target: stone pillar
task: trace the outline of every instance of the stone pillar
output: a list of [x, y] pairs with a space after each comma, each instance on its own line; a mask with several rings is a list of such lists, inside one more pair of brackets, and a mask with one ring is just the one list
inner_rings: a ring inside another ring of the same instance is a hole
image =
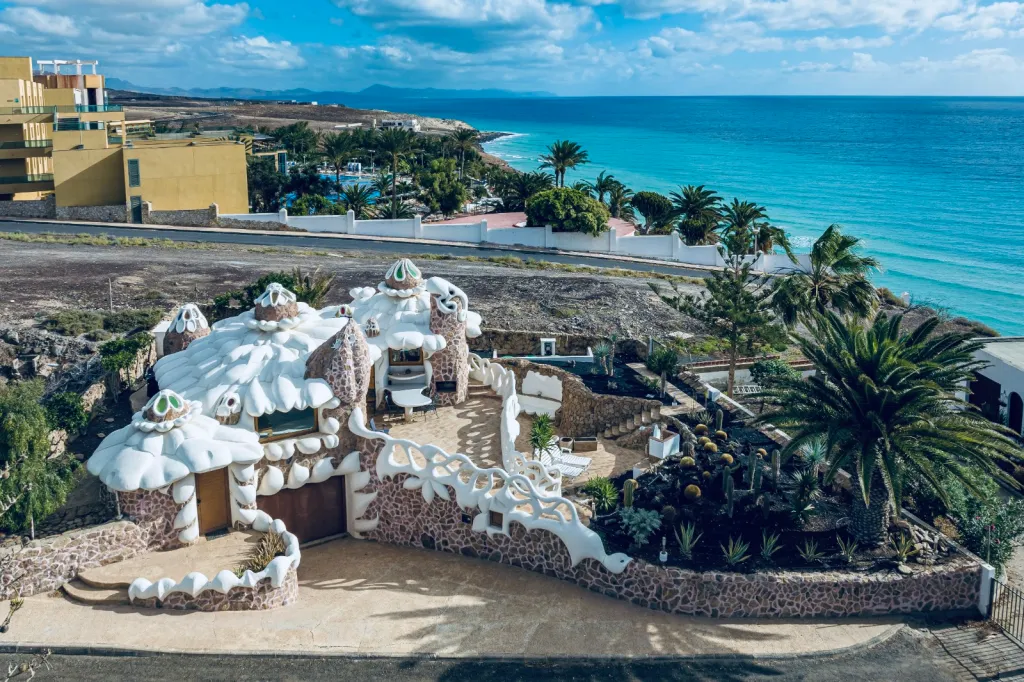
[[334, 397], [340, 401], [339, 407], [323, 410], [322, 419], [336, 418], [342, 426], [338, 432], [339, 444], [335, 450], [337, 456], [343, 456], [357, 448], [355, 437], [348, 428], [348, 420], [355, 406], [365, 407], [370, 378], [371, 368], [369, 345], [357, 324], [350, 320], [347, 325], [313, 352], [306, 361], [305, 379], [317, 378], [325, 380], [331, 387]]
[[[463, 403], [468, 395], [469, 365], [469, 351], [466, 339], [466, 324], [461, 318], [464, 314], [461, 300], [452, 297], [450, 304], [455, 306], [455, 312], [447, 313], [441, 310], [438, 305], [438, 297], [435, 293], [431, 298], [430, 325], [431, 332], [444, 337], [447, 345], [444, 349], [433, 354], [430, 358], [432, 374], [430, 393], [438, 405], [451, 405]], [[438, 392], [437, 387], [438, 382], [455, 382], [455, 392]]]

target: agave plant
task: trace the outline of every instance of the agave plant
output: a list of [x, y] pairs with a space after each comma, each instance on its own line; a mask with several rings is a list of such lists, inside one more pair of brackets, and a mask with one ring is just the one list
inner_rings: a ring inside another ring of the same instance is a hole
[[836, 539], [843, 559], [848, 563], [852, 562], [858, 548], [858, 544], [855, 540], [844, 541], [842, 537], [837, 534]]
[[619, 492], [612, 481], [605, 477], [596, 477], [589, 480], [581, 489], [582, 492], [590, 496], [593, 502], [596, 513], [606, 513], [614, 510], [618, 503]]
[[769, 535], [767, 530], [763, 530], [762, 533], [761, 552], [760, 553], [762, 558], [767, 561], [771, 561], [774, 554], [783, 548], [779, 541], [779, 537], [778, 533]]
[[749, 549], [749, 544], [741, 539], [736, 539], [730, 536], [728, 546], [720, 545], [726, 562], [729, 567], [734, 567], [749, 559], [748, 551]]
[[675, 534], [680, 547], [680, 555], [686, 559], [691, 559], [693, 550], [696, 545], [702, 536], [702, 533], [696, 533], [696, 526], [691, 522], [685, 524], [681, 524]]
[[803, 546], [797, 548], [801, 557], [808, 563], [817, 563], [823, 560], [825, 556], [824, 552], [819, 551], [817, 542], [813, 540], [808, 539], [804, 541]]
[[897, 561], [901, 564], [905, 563], [908, 558], [918, 553], [913, 538], [902, 532], [898, 540], [894, 540], [890, 538], [890, 543], [895, 553]]

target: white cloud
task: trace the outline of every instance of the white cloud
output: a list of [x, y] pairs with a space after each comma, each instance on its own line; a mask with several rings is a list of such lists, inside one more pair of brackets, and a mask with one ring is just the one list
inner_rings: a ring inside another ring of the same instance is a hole
[[273, 42], [262, 36], [248, 37], [242, 36], [219, 45], [217, 52], [219, 60], [223, 63], [235, 66], [284, 70], [293, 69], [305, 66], [305, 60], [301, 55], [298, 47], [287, 41]]
[[70, 17], [62, 15], [44, 13], [33, 7], [9, 7], [0, 12], [0, 16], [16, 27], [52, 36], [65, 37], [73, 37], [79, 35], [79, 29]]
[[730, 54], [734, 52], [761, 52], [778, 51], [784, 49], [785, 43], [781, 38], [765, 35], [760, 26], [752, 22], [735, 22], [733, 23], [713, 23], [709, 25], [707, 31], [697, 32], [678, 27], [664, 29], [657, 34], [641, 42], [639, 47], [642, 52], [656, 58], [665, 59], [681, 54], [703, 53]]
[[900, 64], [901, 69], [909, 73], [969, 72], [995, 74], [1018, 73], [1024, 72], [1024, 61], [1012, 55], [1004, 48], [979, 49], [958, 55], [948, 60], [935, 60], [923, 56], [913, 60], [909, 60]]
[[973, 39], [992, 40], [1010, 37], [1024, 37], [1024, 3], [1016, 2], [997, 2], [989, 5], [980, 6], [973, 3], [960, 12], [942, 17], [935, 23], [936, 27], [949, 31], [961, 33], [964, 40]]
[[796, 40], [792, 42], [791, 47], [796, 50], [801, 51], [815, 49], [823, 51], [844, 50], [858, 50], [892, 46], [893, 40], [888, 36], [873, 38], [854, 37], [848, 38], [834, 38], [827, 36], [817, 36], [813, 38]]
[[803, 61], [797, 64], [790, 64], [784, 60], [780, 65], [783, 72], [790, 73], [814, 73], [835, 72], [866, 73], [887, 71], [891, 68], [888, 64], [875, 60], [871, 54], [866, 53], [854, 52], [849, 59], [839, 63]]

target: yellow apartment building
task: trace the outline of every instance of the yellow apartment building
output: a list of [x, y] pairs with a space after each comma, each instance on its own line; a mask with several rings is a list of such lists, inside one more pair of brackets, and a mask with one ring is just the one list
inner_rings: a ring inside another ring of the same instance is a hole
[[107, 104], [104, 77], [96, 72], [96, 62], [38, 61], [35, 73], [29, 57], [0, 57], [0, 201], [41, 199], [52, 195], [57, 208], [78, 207], [128, 207], [128, 220], [141, 221], [142, 203], [148, 203], [154, 212], [206, 209], [215, 202], [223, 213], [248, 213], [245, 144], [237, 141], [195, 138], [172, 140], [129, 140], [124, 136], [128, 127], [121, 106]]

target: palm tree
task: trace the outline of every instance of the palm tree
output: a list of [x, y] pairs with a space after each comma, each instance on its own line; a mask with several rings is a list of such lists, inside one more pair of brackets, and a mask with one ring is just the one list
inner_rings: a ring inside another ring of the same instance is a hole
[[358, 147], [354, 136], [350, 133], [328, 133], [323, 140], [324, 161], [335, 170], [336, 178], [336, 187], [340, 192], [341, 188], [340, 178], [342, 170]]
[[564, 187], [566, 171], [589, 162], [588, 153], [576, 142], [558, 140], [547, 148], [548, 153], [541, 156], [541, 168], [550, 168], [554, 171], [556, 187]]
[[718, 243], [717, 231], [722, 217], [722, 198], [714, 191], [703, 186], [686, 185], [681, 187], [679, 192], [671, 192], [670, 196], [680, 220], [677, 230], [687, 245], [702, 245]]
[[662, 346], [658, 346], [649, 356], [646, 361], [646, 368], [660, 377], [660, 395], [664, 396], [666, 391], [667, 379], [667, 375], [676, 373], [679, 363], [679, 357], [677, 352], [670, 348]]
[[744, 244], [744, 252], [749, 254], [753, 250], [755, 234], [759, 221], [764, 221], [768, 218], [766, 209], [752, 202], [742, 201], [734, 198], [731, 203], [722, 207], [723, 232], [735, 244]]
[[620, 182], [616, 181], [608, 191], [608, 206], [611, 217], [628, 221], [635, 222], [635, 212], [630, 202], [634, 192]]
[[773, 225], [766, 221], [756, 223], [754, 235], [754, 250], [769, 254], [773, 254], [776, 245], [780, 246], [793, 262], [797, 262], [789, 241], [784, 229]]
[[610, 192], [613, 186], [618, 182], [613, 175], [609, 174], [605, 171], [601, 171], [593, 183], [587, 183], [599, 202], [604, 203], [605, 195]]
[[447, 139], [452, 148], [458, 151], [460, 159], [459, 179], [464, 176], [465, 158], [467, 151], [473, 150], [479, 138], [479, 132], [470, 128], [460, 128], [449, 135]]
[[415, 151], [417, 143], [414, 133], [406, 130], [391, 128], [380, 132], [376, 137], [374, 145], [377, 151], [383, 155], [390, 157], [392, 174], [392, 185], [391, 190], [392, 204], [391, 219], [398, 218], [397, 176], [400, 161]]
[[860, 255], [857, 251], [860, 239], [843, 234], [841, 226], [833, 223], [814, 243], [810, 255], [810, 271], [795, 269], [787, 276], [777, 280], [772, 301], [788, 326], [793, 326], [801, 315], [808, 313], [822, 314], [831, 309], [843, 314], [866, 317], [873, 312], [877, 303], [877, 293], [867, 278], [870, 271], [879, 267], [879, 262], [872, 257]]
[[594, 198], [593, 190], [593, 186], [588, 181], [581, 181], [574, 182], [571, 188], [577, 191], [581, 192], [591, 198]]
[[831, 479], [842, 469], [852, 474], [855, 491], [851, 505], [851, 532], [860, 544], [877, 545], [884, 541], [891, 512], [901, 505], [903, 485], [912, 476], [931, 488], [944, 503], [948, 501], [942, 475], [952, 476], [975, 494], [978, 489], [965, 472], [978, 469], [1014, 485], [1013, 480], [999, 469], [996, 462], [1021, 453], [1005, 427], [991, 423], [957, 394], [984, 364], [972, 356], [982, 346], [963, 332], [934, 333], [940, 320], [934, 316], [911, 332], [901, 332], [902, 316], [879, 315], [872, 323], [845, 319], [830, 311], [814, 317], [807, 337], [792, 336], [804, 356], [814, 364], [815, 374], [805, 380], [797, 377], [781, 377], [764, 391], [777, 410], [757, 419], [785, 429], [793, 438], [782, 452], [786, 458], [817, 439], [825, 439], [827, 456], [826, 479]]
[[370, 208], [374, 203], [373, 199], [375, 190], [372, 186], [367, 184], [351, 183], [341, 188], [339, 192], [339, 199], [346, 211], [350, 210], [354, 212], [355, 218], [360, 220], [365, 218], [368, 214]]
[[379, 171], [373, 178], [371, 182], [371, 187], [377, 192], [379, 196], [384, 197], [390, 193], [393, 179], [393, 174], [387, 173], [383, 171]]

